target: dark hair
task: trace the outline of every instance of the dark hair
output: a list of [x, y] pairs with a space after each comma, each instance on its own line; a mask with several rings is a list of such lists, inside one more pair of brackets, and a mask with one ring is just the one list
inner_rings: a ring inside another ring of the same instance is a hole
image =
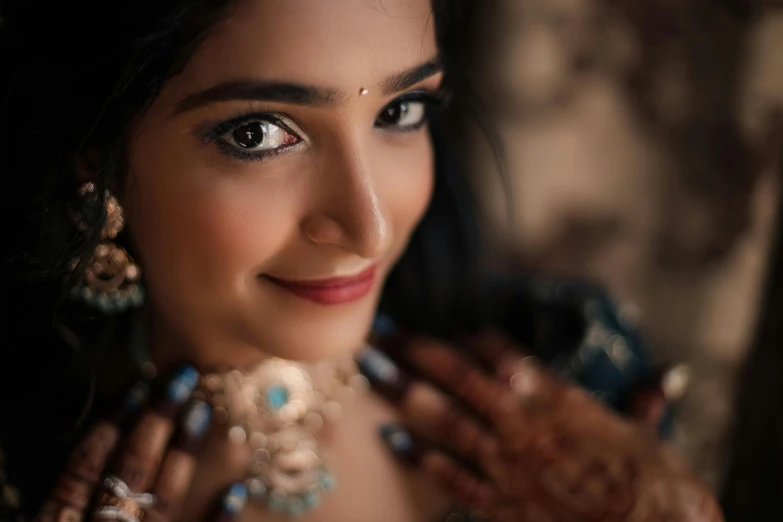
[[[42, 499], [35, 492], [44, 493], [85, 413], [91, 394], [92, 359], [86, 351], [63, 340], [62, 325], [76, 331], [91, 331], [106, 321], [70, 305], [63, 290], [72, 259], [88, 260], [105, 216], [96, 216], [88, 234], [77, 233], [68, 216], [68, 204], [77, 187], [73, 168], [77, 158], [88, 150], [100, 150], [99, 188], [115, 188], [125, 168], [125, 142], [130, 130], [169, 78], [177, 73], [219, 20], [228, 15], [233, 4], [227, 0], [201, 0], [55, 3], [43, 9], [31, 2], [0, 0], [2, 23], [0, 30], [0, 171], [3, 177], [2, 202], [3, 253], [2, 299], [5, 306], [0, 323], [0, 393], [3, 420], [0, 424], [0, 441], [8, 448], [8, 463], [32, 510]], [[441, 124], [434, 122], [432, 132], [436, 153], [436, 181], [433, 202], [384, 292], [384, 306], [404, 324], [435, 333], [449, 333], [465, 318], [478, 316], [468, 312], [472, 293], [480, 288], [479, 235], [469, 195], [452, 154], [444, 152], [447, 141]], [[473, 1], [435, 0], [431, 1], [446, 84], [453, 88], [456, 112], [465, 112], [469, 80], [464, 68], [472, 45], [467, 35], [474, 20]]]

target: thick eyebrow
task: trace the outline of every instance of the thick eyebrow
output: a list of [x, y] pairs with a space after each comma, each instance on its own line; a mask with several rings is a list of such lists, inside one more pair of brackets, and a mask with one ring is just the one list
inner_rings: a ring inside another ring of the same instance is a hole
[[382, 94], [387, 96], [395, 94], [404, 90], [430, 77], [435, 75], [443, 70], [442, 64], [438, 58], [434, 58], [430, 60], [403, 72], [392, 75], [381, 82]]
[[330, 106], [338, 104], [344, 97], [338, 91], [284, 82], [244, 80], [239, 80], [220, 84], [205, 90], [188, 96], [176, 104], [173, 114], [175, 115], [194, 110], [213, 103], [236, 100], [256, 100], [317, 106]]
[[[247, 80], [237, 80], [220, 84], [190, 95], [178, 102], [174, 108], [173, 115], [191, 111], [213, 103], [240, 100], [251, 100], [266, 101], [323, 107], [337, 105], [346, 99], [347, 94], [333, 89], [303, 85], [287, 82]], [[388, 96], [402, 91], [442, 71], [442, 66], [439, 60], [436, 58], [409, 69], [386, 78], [380, 83], [382, 95]]]

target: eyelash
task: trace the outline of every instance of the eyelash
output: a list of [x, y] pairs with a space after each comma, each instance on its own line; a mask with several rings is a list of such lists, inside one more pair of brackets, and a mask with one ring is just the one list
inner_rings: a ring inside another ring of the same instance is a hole
[[[253, 112], [244, 114], [218, 124], [201, 133], [202, 140], [208, 143], [215, 144], [222, 153], [232, 158], [244, 161], [260, 161], [276, 156], [298, 146], [302, 142], [302, 138], [285, 122], [282, 116], [272, 113], [264, 113]], [[250, 152], [243, 151], [228, 143], [226, 139], [230, 134], [242, 126], [254, 122], [264, 122], [277, 126], [297, 139], [296, 143], [281, 146], [264, 151]], [[445, 103], [445, 95], [440, 92], [417, 91], [400, 96], [384, 106], [381, 112], [392, 106], [404, 103], [420, 103], [424, 105], [425, 114], [420, 122], [412, 126], [394, 129], [375, 124], [374, 127], [392, 133], [410, 133], [419, 130], [427, 123], [432, 112], [443, 107]]]
[[445, 94], [442, 92], [415, 91], [398, 97], [383, 107], [381, 113], [389, 107], [405, 103], [419, 103], [423, 104], [425, 113], [422, 119], [418, 124], [405, 127], [397, 128], [394, 130], [387, 130], [384, 126], [375, 125], [375, 127], [394, 133], [405, 133], [414, 132], [422, 128], [428, 122], [430, 117], [433, 112], [443, 108], [445, 104]]
[[[238, 116], [214, 126], [202, 134], [202, 139], [208, 143], [214, 143], [222, 153], [232, 158], [247, 161], [260, 160], [270, 158], [297, 146], [302, 140], [296, 132], [285, 122], [281, 116], [274, 114], [252, 112]], [[269, 123], [278, 127], [297, 138], [296, 143], [264, 151], [250, 152], [243, 151], [229, 144], [226, 140], [227, 136], [242, 126], [254, 122], [260, 122]]]

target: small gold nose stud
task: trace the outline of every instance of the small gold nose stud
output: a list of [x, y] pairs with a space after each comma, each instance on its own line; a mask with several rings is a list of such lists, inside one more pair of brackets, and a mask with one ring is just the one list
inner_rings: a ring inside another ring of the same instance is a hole
[[369, 92], [368, 88], [362, 87], [359, 90], [359, 95], [362, 96], [367, 95]]

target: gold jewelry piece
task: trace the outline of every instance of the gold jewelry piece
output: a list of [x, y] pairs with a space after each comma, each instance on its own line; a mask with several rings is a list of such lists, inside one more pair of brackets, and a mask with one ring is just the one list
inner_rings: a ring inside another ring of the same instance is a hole
[[360, 96], [364, 96], [368, 94], [370, 90], [364, 87], [361, 87], [359, 90], [359, 94]]
[[[83, 281], [72, 290], [72, 295], [107, 314], [122, 312], [129, 308], [141, 305], [143, 301], [143, 291], [140, 284], [141, 270], [128, 253], [113, 241], [125, 226], [123, 211], [116, 198], [107, 191], [104, 195], [102, 206], [97, 188], [91, 181], [80, 186], [78, 193], [80, 201], [80, 208], [72, 213], [72, 217], [79, 231], [87, 232], [90, 218], [101, 212], [105, 212], [105, 222], [101, 232], [101, 241], [96, 248], [85, 270]], [[72, 263], [72, 270], [77, 269], [78, 261]]]
[[359, 374], [353, 359], [309, 365], [277, 358], [271, 358], [247, 373], [234, 370], [224, 373], [215, 373], [204, 376], [196, 396], [205, 400], [213, 406], [213, 417], [227, 424], [228, 436], [234, 443], [251, 445], [253, 452], [246, 481], [248, 493], [252, 499], [265, 502], [270, 509], [294, 516], [319, 506], [322, 494], [334, 488], [335, 480], [324, 464], [316, 437], [324, 422], [337, 418], [342, 410], [340, 402], [367, 388], [367, 380]]

